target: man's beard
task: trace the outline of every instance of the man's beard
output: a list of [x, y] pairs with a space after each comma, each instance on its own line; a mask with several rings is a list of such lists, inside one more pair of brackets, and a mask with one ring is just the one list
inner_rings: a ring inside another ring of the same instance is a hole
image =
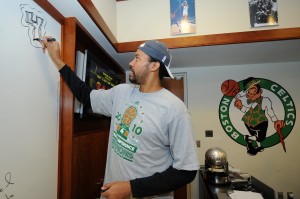
[[140, 72], [141, 73], [136, 74], [132, 69], [131, 71], [131, 75], [132, 73], [131, 77], [129, 74], [129, 81], [134, 84], [140, 85], [144, 84], [148, 75], [148, 68], [150, 64], [151, 63], [147, 63], [144, 67], [145, 67], [145, 70]]
[[134, 84], [137, 84], [137, 81], [135, 75], [133, 71], [131, 71], [132, 75], [131, 77], [129, 74], [129, 81]]
[[129, 78], [129, 81], [134, 84], [137, 84], [137, 82], [135, 78]]

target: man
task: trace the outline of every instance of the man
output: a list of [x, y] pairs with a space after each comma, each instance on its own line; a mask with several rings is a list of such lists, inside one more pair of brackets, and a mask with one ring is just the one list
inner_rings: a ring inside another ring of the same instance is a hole
[[187, 21], [188, 19], [188, 5], [187, 1], [184, 1], [181, 5], [183, 9], [183, 20]]
[[196, 173], [199, 168], [199, 164], [191, 122], [189, 113], [182, 101], [170, 92], [161, 86], [161, 79], [166, 76], [173, 77], [169, 68], [171, 61], [171, 54], [167, 48], [163, 43], [156, 41], [148, 41], [140, 45], [135, 54], [133, 59], [129, 64], [131, 71], [129, 75], [129, 79], [133, 84], [121, 84], [116, 86], [109, 90], [94, 90], [81, 81], [61, 59], [60, 56], [59, 44], [55, 42], [42, 41], [43, 49], [47, 49], [50, 56], [64, 79], [78, 100], [87, 105], [91, 106], [93, 112], [110, 116], [112, 120], [111, 124], [104, 184], [102, 188], [103, 193], [100, 196], [109, 199], [116, 199], [139, 198], [152, 196], [167, 199], [172, 198], [172, 191], [192, 181], [195, 177]]

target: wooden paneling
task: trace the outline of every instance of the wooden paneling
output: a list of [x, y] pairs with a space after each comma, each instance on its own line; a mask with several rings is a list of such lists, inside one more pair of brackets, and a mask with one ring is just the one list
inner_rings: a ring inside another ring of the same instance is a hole
[[[60, 128], [59, 151], [59, 174], [58, 191], [59, 197], [57, 198], [66, 199], [71, 198], [71, 193], [72, 187], [71, 183], [72, 179], [72, 161], [73, 139], [73, 134], [74, 128], [73, 121], [73, 95], [65, 82], [61, 80], [61, 98], [60, 105], [61, 103], [60, 112], [61, 110], [60, 119]], [[74, 71], [75, 63], [75, 58], [74, 54], [75, 50], [75, 39], [76, 37], [75, 32], [76, 22], [75, 18], [67, 18], [63, 26], [62, 38], [63, 42], [62, 51], [62, 57], [66, 64], [68, 64]]]
[[184, 101], [184, 83], [183, 79], [179, 79], [173, 78], [175, 79], [167, 78], [163, 78], [162, 82], [162, 86], [170, 91], [178, 97], [183, 101]]
[[187, 186], [188, 185], [184, 186], [174, 191], [174, 199], [187, 199]]
[[74, 137], [74, 141], [73, 146], [74, 146], [73, 155], [73, 186], [72, 199], [94, 199], [99, 197], [101, 185], [96, 184], [101, 180], [99, 179], [104, 179], [105, 167], [108, 141], [109, 127], [97, 131], [87, 134], [83, 134]]
[[[299, 39], [300, 37], [300, 28], [286, 28], [284, 29], [277, 29], [267, 30], [253, 31], [230, 33], [221, 34], [205, 35], [194, 36], [186, 37], [179, 37], [175, 38], [159, 39], [161, 41], [167, 44], [167, 46], [171, 49], [181, 48], [194, 47], [206, 46], [219, 45], [232, 44], [243, 43], [260, 42], [280, 40]], [[135, 52], [137, 48], [140, 44], [145, 41], [134, 41], [130, 42], [118, 43], [116, 49], [117, 47], [118, 52]]]

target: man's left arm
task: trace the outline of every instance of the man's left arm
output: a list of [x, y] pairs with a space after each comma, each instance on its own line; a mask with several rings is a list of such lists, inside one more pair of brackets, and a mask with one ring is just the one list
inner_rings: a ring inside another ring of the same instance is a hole
[[186, 170], [180, 170], [173, 168], [171, 165], [168, 169], [160, 173], [156, 173], [153, 175], [148, 177], [138, 178], [129, 181], [119, 181], [106, 184], [102, 188], [103, 194], [100, 194], [104, 197], [117, 198], [119, 199], [122, 198], [126, 199], [130, 197], [130, 195], [135, 198], [146, 197], [150, 196], [163, 194], [171, 192], [193, 181], [197, 173], [197, 170], [190, 171]]
[[154, 195], [158, 195], [171, 192], [193, 181], [197, 173], [197, 170], [187, 171], [189, 170], [180, 170], [176, 169], [171, 166], [168, 169], [160, 173], [156, 173], [153, 175], [148, 177], [133, 179], [135, 180], [130, 180], [131, 189], [133, 198], [134, 197], [145, 197]]
[[173, 164], [169, 168], [162, 172], [153, 174], [152, 176], [141, 178], [135, 179], [130, 181], [132, 192], [133, 197], [144, 197], [154, 195], [158, 195], [168, 193], [177, 189], [193, 181], [197, 173], [199, 165], [195, 139], [191, 121], [189, 113], [185, 111], [185, 113], [179, 115], [172, 120], [169, 124], [168, 128], [170, 133], [169, 132], [170, 147], [173, 160]]

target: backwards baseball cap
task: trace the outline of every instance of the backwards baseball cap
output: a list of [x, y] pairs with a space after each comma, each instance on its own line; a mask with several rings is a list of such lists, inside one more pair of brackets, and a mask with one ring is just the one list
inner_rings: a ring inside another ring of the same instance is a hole
[[162, 63], [163, 63], [167, 72], [168, 73], [164, 75], [167, 77], [169, 77], [174, 78], [174, 77], [169, 69], [172, 57], [166, 45], [158, 41], [150, 40], [149, 40], [139, 46], [138, 49], [142, 50], [144, 53], [153, 58], [160, 61]]

